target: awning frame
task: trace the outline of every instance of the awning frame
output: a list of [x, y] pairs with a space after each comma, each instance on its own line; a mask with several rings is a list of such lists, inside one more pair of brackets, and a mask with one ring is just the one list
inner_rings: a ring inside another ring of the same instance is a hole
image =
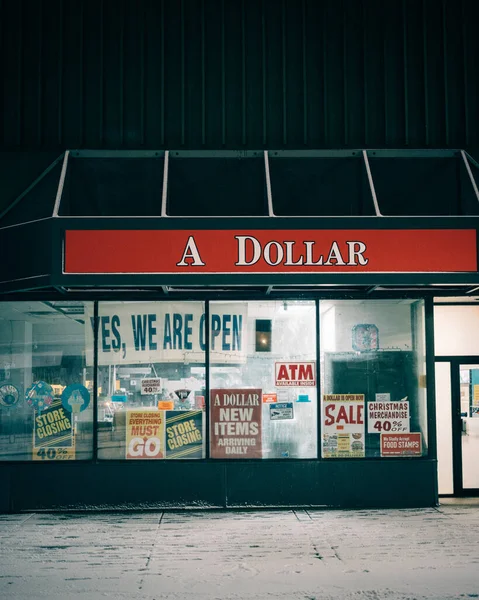
[[[0, 274], [0, 294], [43, 289], [65, 294], [77, 290], [123, 290], [129, 294], [131, 290], [148, 289], [164, 295], [198, 293], [197, 285], [208, 294], [234, 293], [237, 287], [251, 286], [255, 294], [258, 286], [268, 298], [293, 288], [300, 294], [334, 293], [351, 288], [351, 293], [374, 295], [394, 290], [398, 293], [447, 294], [447, 286], [451, 286], [451, 294], [472, 294], [479, 291], [479, 273], [369, 273], [271, 274], [266, 277], [259, 274], [158, 274], [72, 275], [63, 272], [64, 232], [69, 229], [156, 229], [160, 230], [211, 229], [339, 229], [475, 229], [479, 240], [479, 216], [383, 216], [374, 185], [374, 174], [368, 158], [458, 158], [464, 165], [476, 198], [479, 203], [479, 191], [471, 169], [479, 169], [479, 163], [463, 149], [421, 150], [358, 149], [354, 150], [290, 150], [204, 151], [164, 150], [152, 151], [68, 150], [53, 161], [41, 175], [0, 214], [0, 220], [24, 198], [61, 161], [62, 166], [51, 217], [0, 228], [0, 242], [4, 255], [22, 239], [32, 241], [31, 248], [23, 247], [19, 260], [10, 261]], [[236, 217], [208, 216], [171, 216], [167, 214], [169, 159], [174, 158], [263, 158], [269, 214]], [[376, 214], [369, 216], [310, 216], [276, 216], [274, 209], [274, 197], [269, 170], [269, 158], [356, 158], [363, 161]], [[61, 216], [60, 211], [64, 187], [71, 161], [84, 158], [163, 158], [163, 185], [159, 193], [160, 214], [154, 217], [132, 216]], [[41, 256], [32, 263], [36, 240], [51, 240]]]

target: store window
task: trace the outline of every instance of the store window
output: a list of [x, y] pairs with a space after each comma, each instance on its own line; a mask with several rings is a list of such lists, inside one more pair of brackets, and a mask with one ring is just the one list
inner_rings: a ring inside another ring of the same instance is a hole
[[427, 427], [424, 304], [422, 300], [366, 300], [320, 301], [321, 342], [321, 386], [322, 458], [331, 458], [398, 457], [404, 456], [413, 457], [427, 455]]
[[[204, 304], [200, 302], [99, 302], [98, 326], [98, 458], [103, 459], [149, 460], [166, 459], [197, 459], [205, 456], [205, 315]], [[89, 330], [91, 341], [89, 348], [93, 349], [93, 328]], [[88, 364], [93, 364], [93, 351], [88, 354]]]
[[73, 301], [37, 302], [0, 302], [0, 461], [47, 461], [89, 459], [93, 456], [92, 433], [92, 393], [93, 369], [86, 361], [85, 346], [86, 316], [92, 309], [92, 304]]
[[316, 302], [289, 301], [236, 302], [210, 302], [211, 323], [210, 372], [210, 457], [224, 459], [317, 458], [316, 333]]

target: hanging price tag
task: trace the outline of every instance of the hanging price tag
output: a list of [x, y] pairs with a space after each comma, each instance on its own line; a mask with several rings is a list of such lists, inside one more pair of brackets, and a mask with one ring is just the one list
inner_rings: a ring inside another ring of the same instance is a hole
[[148, 395], [157, 394], [161, 392], [162, 386], [161, 378], [150, 378], [146, 379], [141, 379], [141, 395]]

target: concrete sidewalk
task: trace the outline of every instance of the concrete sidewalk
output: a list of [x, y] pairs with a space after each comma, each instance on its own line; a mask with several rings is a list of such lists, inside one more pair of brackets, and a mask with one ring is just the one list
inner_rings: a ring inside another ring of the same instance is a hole
[[479, 504], [472, 501], [459, 503], [445, 501], [438, 509], [370, 510], [343, 511], [339, 510], [218, 511], [186, 511], [127, 513], [43, 513], [0, 516], [0, 599], [5, 600], [67, 599], [228, 600], [298, 600], [341, 600], [456, 599], [479, 598]]

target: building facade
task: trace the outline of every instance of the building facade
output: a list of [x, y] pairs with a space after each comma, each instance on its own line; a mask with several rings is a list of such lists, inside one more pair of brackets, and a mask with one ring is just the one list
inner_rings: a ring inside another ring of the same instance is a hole
[[476, 344], [478, 272], [477, 230], [479, 225], [477, 90], [477, 41], [472, 29], [478, 6], [473, 2], [350, 2], [274, 1], [32, 2], [2, 2], [2, 39], [4, 58], [0, 226], [0, 466], [2, 511], [91, 507], [434, 506], [440, 494], [474, 494], [479, 487], [474, 458], [479, 438], [479, 349]]

